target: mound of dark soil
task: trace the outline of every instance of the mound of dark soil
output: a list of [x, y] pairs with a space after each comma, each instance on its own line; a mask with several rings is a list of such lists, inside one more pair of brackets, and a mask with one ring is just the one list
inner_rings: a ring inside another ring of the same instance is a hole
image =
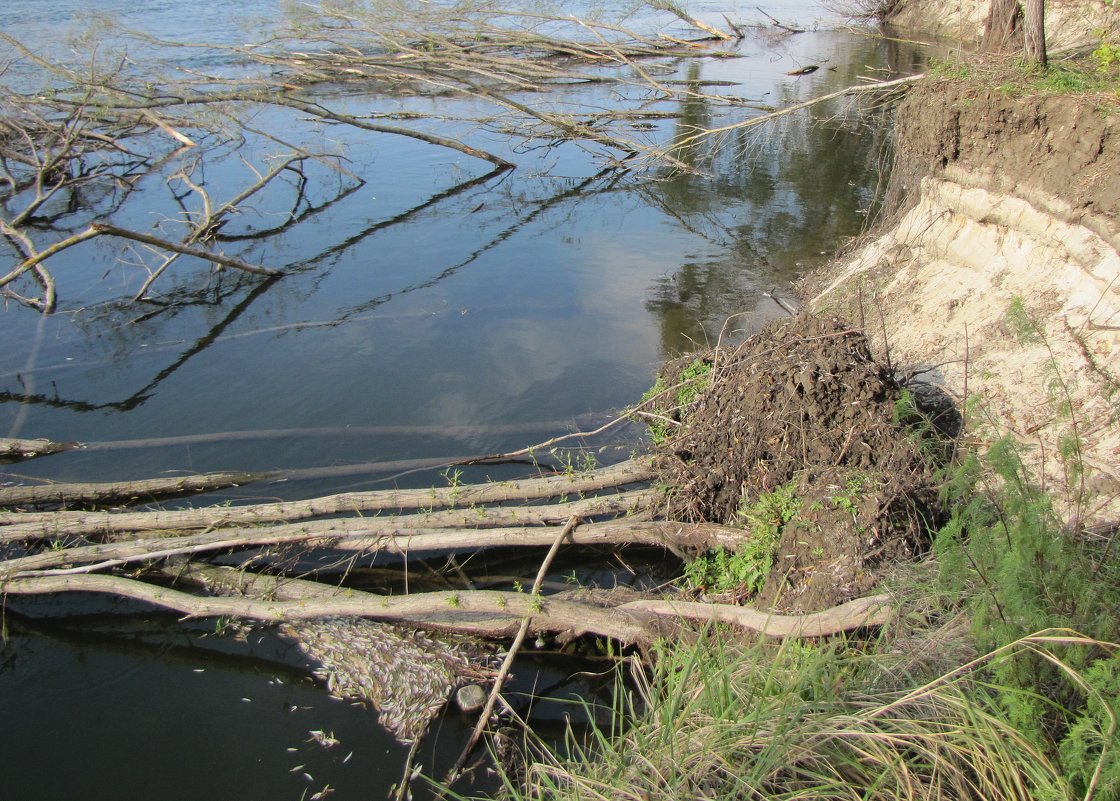
[[[765, 494], [793, 483], [797, 500], [786, 519], [773, 521], [781, 529], [773, 568], [759, 599], [779, 609], [799, 611], [822, 609], [864, 593], [875, 583], [881, 566], [893, 560], [911, 559], [928, 545], [928, 525], [939, 517], [931, 472], [914, 431], [896, 421], [903, 392], [888, 370], [873, 359], [863, 333], [834, 320], [803, 316], [791, 321], [773, 324], [735, 349], [688, 357], [666, 365], [659, 382], [665, 391], [649, 401], [649, 408], [676, 422], [658, 447], [664, 483], [676, 489], [669, 503], [673, 519], [730, 524], [744, 523], [747, 510]], [[712, 366], [706, 377], [696, 378], [701, 363]], [[688, 398], [688, 406], [672, 406], [677, 398]]]

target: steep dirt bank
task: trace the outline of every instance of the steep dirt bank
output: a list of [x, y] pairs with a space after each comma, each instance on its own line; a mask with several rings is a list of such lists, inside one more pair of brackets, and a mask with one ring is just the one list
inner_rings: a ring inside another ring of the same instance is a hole
[[990, 426], [992, 434], [1009, 433], [1033, 448], [1035, 462], [1051, 488], [1061, 488], [1069, 517], [1082, 521], [1117, 516], [1120, 493], [1120, 382], [1120, 124], [1120, 101], [1107, 95], [1024, 96], [968, 81], [930, 80], [914, 90], [899, 110], [895, 184], [904, 200], [892, 226], [813, 280], [811, 306], [817, 310], [842, 310], [865, 322], [878, 352], [902, 370], [925, 370], [959, 399], [978, 397], [969, 422]]

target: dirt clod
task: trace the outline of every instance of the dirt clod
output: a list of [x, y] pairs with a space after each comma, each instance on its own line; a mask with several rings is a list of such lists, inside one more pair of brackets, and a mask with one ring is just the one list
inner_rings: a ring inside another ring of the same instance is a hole
[[746, 510], [764, 494], [793, 482], [796, 486], [796, 513], [782, 525], [773, 570], [758, 600], [783, 611], [814, 611], [857, 596], [871, 587], [885, 563], [914, 557], [928, 545], [927, 525], [938, 516], [930, 471], [914, 432], [894, 421], [903, 391], [885, 366], [873, 360], [864, 334], [837, 320], [805, 316], [771, 325], [735, 349], [683, 358], [666, 366], [660, 380], [668, 389], [660, 399], [678, 397], [682, 373], [699, 359], [712, 366], [709, 378], [686, 409], [650, 401], [654, 409], [678, 422], [658, 449], [665, 483], [678, 489], [670, 500], [670, 513], [675, 519], [726, 524], [744, 523]]

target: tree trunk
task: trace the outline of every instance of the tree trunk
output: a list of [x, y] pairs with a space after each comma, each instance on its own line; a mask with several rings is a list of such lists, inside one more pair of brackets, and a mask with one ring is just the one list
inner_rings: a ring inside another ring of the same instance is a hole
[[1027, 62], [1045, 67], [1047, 63], [1047, 57], [1044, 22], [1045, 14], [1045, 0], [1026, 0], [1026, 8], [1024, 22], [1024, 33], [1025, 37], [1024, 48]]
[[1006, 52], [1010, 50], [1019, 32], [1020, 26], [1021, 10], [1018, 0], [992, 0], [981, 46], [982, 52]]

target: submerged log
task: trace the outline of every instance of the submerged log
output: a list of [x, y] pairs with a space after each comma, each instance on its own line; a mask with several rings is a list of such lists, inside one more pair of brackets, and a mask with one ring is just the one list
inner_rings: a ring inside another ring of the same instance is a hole
[[272, 473], [221, 472], [214, 473], [121, 482], [49, 484], [0, 488], [0, 507], [36, 506], [50, 504], [77, 504], [130, 503], [158, 498], [192, 494], [252, 483], [272, 477]]
[[58, 442], [42, 438], [37, 439], [0, 438], [0, 459], [9, 460], [20, 460], [72, 450], [81, 447], [78, 443], [66, 442]]

